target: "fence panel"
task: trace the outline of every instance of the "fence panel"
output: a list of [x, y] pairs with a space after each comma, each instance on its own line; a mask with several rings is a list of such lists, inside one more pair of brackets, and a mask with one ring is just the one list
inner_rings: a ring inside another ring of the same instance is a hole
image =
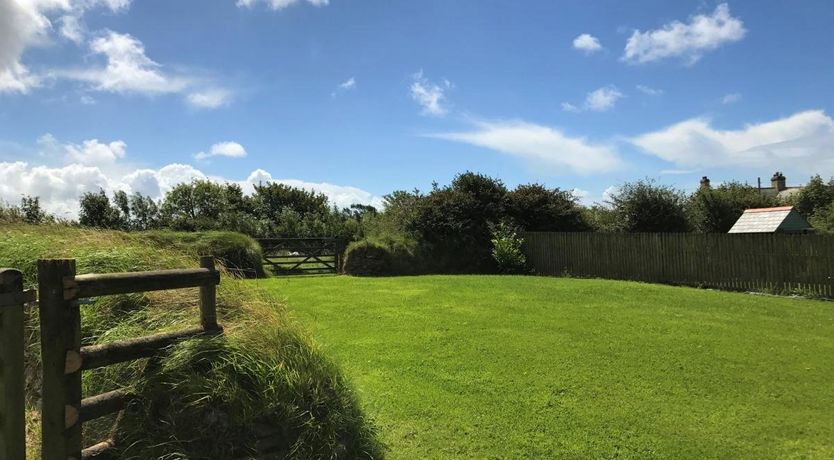
[[834, 297], [834, 237], [825, 235], [751, 234], [624, 234], [529, 232], [524, 235], [525, 241], [524, 250], [530, 265], [538, 274], [553, 275], [567, 274], [583, 277], [595, 277], [700, 286], [738, 290], [770, 290], [781, 291], [797, 290], [825, 297]]

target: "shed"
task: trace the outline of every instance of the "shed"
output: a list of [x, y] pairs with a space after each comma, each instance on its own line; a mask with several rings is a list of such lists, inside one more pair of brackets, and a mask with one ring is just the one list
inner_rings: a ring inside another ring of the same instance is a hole
[[813, 229], [804, 217], [791, 206], [786, 206], [782, 207], [762, 208], [747, 209], [731, 228], [728, 233], [808, 233], [813, 231]]

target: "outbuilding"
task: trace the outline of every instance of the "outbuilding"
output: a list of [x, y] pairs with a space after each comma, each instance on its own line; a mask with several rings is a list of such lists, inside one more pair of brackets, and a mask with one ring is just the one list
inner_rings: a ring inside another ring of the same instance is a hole
[[814, 230], [804, 217], [791, 206], [785, 206], [781, 207], [761, 208], [746, 209], [742, 215], [733, 226], [728, 233], [810, 233]]

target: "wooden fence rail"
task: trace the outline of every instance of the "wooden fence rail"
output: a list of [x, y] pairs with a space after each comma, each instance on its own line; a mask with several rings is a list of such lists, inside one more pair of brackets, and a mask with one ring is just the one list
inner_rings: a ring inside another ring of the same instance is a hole
[[524, 234], [524, 251], [530, 266], [539, 274], [605, 278], [710, 287], [724, 289], [787, 292], [796, 291], [826, 297], [834, 297], [834, 237], [825, 235], [751, 234], [666, 234], [658, 233], [624, 234], [529, 232]]
[[[41, 410], [42, 436], [42, 456], [44, 460], [100, 458], [115, 446], [113, 440], [107, 440], [83, 449], [81, 425], [85, 422], [122, 411], [128, 402], [135, 398], [128, 389], [118, 389], [99, 395], [82, 398], [81, 377], [82, 371], [126, 361], [154, 356], [176, 341], [202, 334], [218, 334], [223, 332], [216, 318], [216, 287], [220, 279], [212, 257], [201, 257], [201, 268], [193, 269], [125, 273], [76, 275], [75, 261], [62, 259], [39, 260], [38, 264], [39, 304], [43, 374]], [[176, 332], [166, 333], [92, 346], [81, 347], [79, 298], [190, 287], [200, 287], [200, 326]]]

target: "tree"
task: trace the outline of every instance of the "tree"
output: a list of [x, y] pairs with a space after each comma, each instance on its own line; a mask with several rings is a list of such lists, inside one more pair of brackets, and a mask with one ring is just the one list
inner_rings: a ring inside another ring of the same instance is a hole
[[826, 184], [819, 175], [815, 175], [798, 194], [794, 205], [797, 211], [801, 213], [808, 218], [813, 217], [818, 210], [823, 210], [830, 207], [834, 200], [834, 178]]
[[137, 192], [130, 197], [130, 214], [132, 217], [131, 228], [138, 230], [148, 230], [158, 228], [160, 224], [159, 208], [157, 204], [151, 197], [143, 195]]
[[118, 228], [120, 223], [119, 212], [116, 208], [112, 207], [109, 199], [104, 191], [100, 189], [99, 192], [87, 192], [83, 194], [80, 200], [80, 206], [79, 221], [81, 225], [91, 227], [111, 229]]
[[761, 193], [757, 188], [737, 182], [730, 182], [714, 188], [702, 188], [690, 196], [688, 208], [692, 230], [704, 233], [726, 233], [734, 224], [742, 214], [745, 209], [753, 208], [774, 207], [777, 203], [775, 198]]
[[610, 199], [609, 203], [612, 207], [616, 217], [619, 230], [626, 232], [685, 232], [689, 230], [686, 209], [686, 197], [684, 193], [669, 186], [656, 184], [651, 180], [643, 180], [624, 184]]
[[33, 197], [28, 195], [22, 196], [20, 210], [25, 222], [31, 224], [40, 224], [45, 222], [48, 218], [47, 213], [41, 208], [40, 204], [39, 197]]
[[491, 255], [491, 238], [490, 225], [500, 222], [506, 215], [505, 204], [507, 189], [500, 180], [476, 173], [466, 172], [455, 177], [451, 185], [446, 187], [434, 187], [430, 193], [416, 202], [417, 208], [412, 225], [424, 252], [429, 253], [426, 257], [436, 264], [435, 269], [443, 271], [491, 271], [495, 269], [495, 263]]
[[531, 231], [587, 231], [591, 228], [574, 196], [570, 192], [557, 189], [559, 188], [549, 189], [540, 184], [518, 185], [513, 191], [507, 194], [506, 210], [509, 217], [524, 230]]

